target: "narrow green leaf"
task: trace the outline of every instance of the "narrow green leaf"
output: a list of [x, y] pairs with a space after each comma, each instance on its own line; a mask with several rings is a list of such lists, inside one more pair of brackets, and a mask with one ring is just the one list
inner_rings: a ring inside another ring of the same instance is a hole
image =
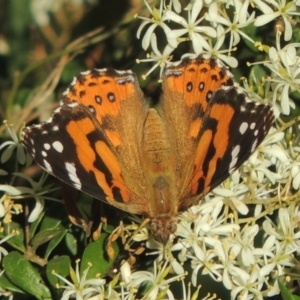
[[30, 244], [33, 248], [33, 251], [39, 247], [41, 245], [49, 241], [58, 235], [62, 233], [65, 229], [63, 228], [56, 228], [58, 229], [50, 230], [46, 230], [37, 234], [30, 240]]
[[278, 279], [278, 282], [281, 293], [282, 298], [285, 300], [300, 300], [300, 297], [291, 293], [291, 292], [286, 286], [283, 279], [283, 275], [282, 277]]
[[50, 241], [47, 247], [45, 254], [45, 257], [47, 260], [51, 253], [57, 246], [62, 240], [65, 236], [68, 231], [67, 229], [64, 229], [52, 239]]

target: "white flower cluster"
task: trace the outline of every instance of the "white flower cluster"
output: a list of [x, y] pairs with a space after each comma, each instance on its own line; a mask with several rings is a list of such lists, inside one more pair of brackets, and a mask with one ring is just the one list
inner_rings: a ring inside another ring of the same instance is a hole
[[[294, 104], [288, 95], [294, 91], [299, 92], [299, 58], [296, 54], [299, 43], [291, 43], [281, 49], [279, 41], [281, 32], [284, 32], [284, 39], [287, 43], [292, 39], [293, 27], [296, 23], [292, 16], [298, 17], [297, 6], [300, 6], [300, 1], [287, 1], [263, 0], [246, 1], [236, 0], [227, 1], [195, 0], [190, 2], [183, 11], [179, 0], [173, 1], [161, 0], [159, 9], [152, 7], [144, 0], [151, 15], [149, 18], [139, 16], [143, 21], [139, 28], [136, 36], [142, 40], [142, 46], [144, 50], [150, 48], [151, 52], [146, 59], [137, 60], [140, 62], [154, 62], [153, 66], [144, 76], [148, 76], [155, 68], [160, 67], [160, 75], [165, 66], [169, 63], [175, 50], [183, 43], [189, 43], [193, 53], [187, 53], [183, 56], [194, 57], [203, 53], [217, 57], [231, 67], [238, 67], [238, 60], [232, 56], [233, 51], [240, 50], [238, 47], [242, 37], [246, 41], [256, 47], [267, 52], [269, 60], [262, 62], [270, 71], [270, 77], [265, 80], [271, 84], [265, 84], [265, 96], [272, 94], [273, 103], [279, 107], [279, 111], [289, 115], [290, 107], [294, 108]], [[277, 25], [278, 37], [277, 42], [272, 45], [262, 45], [260, 41], [254, 41], [246, 30], [252, 26], [259, 27], [278, 19], [283, 20], [283, 24]], [[158, 27], [164, 31], [165, 39], [160, 38], [158, 44], [156, 31]]]

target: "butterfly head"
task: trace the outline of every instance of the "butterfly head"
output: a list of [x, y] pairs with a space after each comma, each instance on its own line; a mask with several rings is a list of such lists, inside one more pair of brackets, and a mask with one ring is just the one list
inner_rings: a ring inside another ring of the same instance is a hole
[[153, 218], [151, 222], [151, 230], [153, 235], [155, 239], [156, 240], [164, 245], [166, 245], [169, 240], [170, 235], [176, 232], [177, 228], [176, 219], [174, 218]]

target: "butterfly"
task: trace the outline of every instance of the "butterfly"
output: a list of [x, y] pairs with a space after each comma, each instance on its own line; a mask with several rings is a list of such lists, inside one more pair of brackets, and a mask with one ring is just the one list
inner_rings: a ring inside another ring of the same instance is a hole
[[80, 73], [64, 93], [60, 105], [46, 122], [24, 128], [22, 135], [23, 145], [39, 165], [49, 173], [71, 186], [124, 211], [149, 217], [151, 221], [151, 230], [155, 238], [165, 245], [170, 235], [176, 231], [176, 219], [179, 213], [198, 203], [204, 196], [221, 183], [242, 164], [265, 138], [274, 120], [273, 110], [270, 105], [252, 102], [236, 84], [233, 76], [221, 63], [218, 58], [202, 56], [192, 59], [186, 59], [168, 66], [164, 69], [162, 79], [162, 92], [157, 107], [149, 107], [139, 86], [136, 75], [130, 71], [119, 71], [112, 69], [96, 69]]

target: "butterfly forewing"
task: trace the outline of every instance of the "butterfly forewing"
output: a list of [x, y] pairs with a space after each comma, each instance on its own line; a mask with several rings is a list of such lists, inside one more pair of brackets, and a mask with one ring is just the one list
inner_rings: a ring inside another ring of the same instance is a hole
[[165, 72], [162, 102], [162, 113], [165, 118], [171, 135], [176, 140], [178, 180], [179, 190], [178, 196], [179, 202], [179, 210], [183, 211], [200, 200], [206, 194], [223, 181], [239, 167], [250, 155], [262, 141], [268, 132], [274, 119], [272, 108], [268, 105], [254, 103], [248, 99], [243, 91], [235, 86], [232, 74], [216, 59], [208, 58], [206, 59], [202, 56], [196, 59], [184, 61], [177, 65], [169, 67]]
[[[140, 158], [139, 150], [143, 123], [146, 117], [146, 107], [142, 97], [140, 89], [136, 86], [135, 77], [131, 73], [115, 72], [113, 77], [111, 73], [107, 74], [105, 70], [93, 71], [93, 80], [84, 80], [80, 74], [64, 94], [62, 104], [47, 122], [26, 128], [23, 133], [23, 143], [28, 152], [34, 157], [37, 163], [47, 171], [61, 180], [99, 199], [106, 201], [119, 208], [133, 213], [148, 214], [147, 201], [144, 197], [143, 183], [145, 179], [139, 162]], [[110, 107], [114, 112], [118, 107], [121, 111], [120, 116], [109, 115]], [[117, 86], [109, 92], [112, 84]], [[98, 80], [97, 90], [95, 80]], [[137, 114], [136, 119], [131, 116]]]
[[194, 172], [196, 156], [200, 155], [196, 152], [201, 138], [201, 143], [202, 153], [209, 151], [209, 138], [206, 133], [203, 137], [198, 136], [204, 125], [203, 123], [210, 108], [210, 103], [213, 92], [224, 85], [229, 86], [233, 86], [233, 79], [231, 74], [214, 59], [201, 57], [191, 60], [187, 59], [182, 61], [167, 68], [164, 73], [163, 84], [163, 94], [161, 100], [161, 107], [162, 115], [166, 123], [170, 138], [174, 140], [177, 162], [178, 194], [178, 198], [181, 199], [191, 195], [191, 182]]

